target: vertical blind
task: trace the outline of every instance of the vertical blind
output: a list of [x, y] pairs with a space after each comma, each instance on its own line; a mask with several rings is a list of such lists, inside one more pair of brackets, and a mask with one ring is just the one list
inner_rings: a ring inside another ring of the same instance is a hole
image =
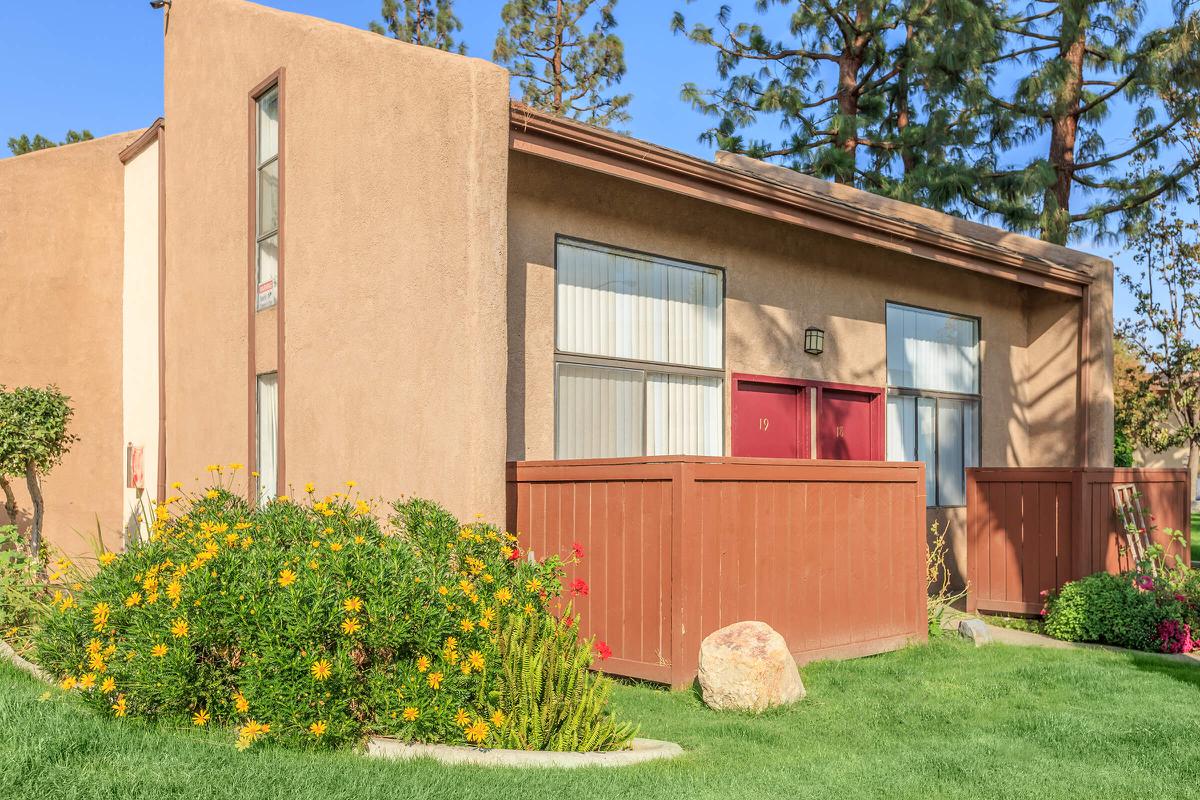
[[[556, 457], [562, 459], [676, 454], [719, 455], [723, 452], [723, 290], [721, 271], [580, 242], [559, 240], [557, 256], [556, 348], [572, 360], [559, 360], [556, 369]], [[577, 363], [579, 359], [619, 360], [621, 365]]]
[[978, 345], [977, 322], [973, 319], [889, 303], [886, 310], [888, 382], [890, 386], [970, 394], [978, 394]]
[[257, 138], [256, 155], [257, 187], [255, 200], [257, 208], [256, 238], [257, 248], [256, 273], [256, 310], [275, 305], [277, 294], [279, 240], [279, 99], [278, 88], [272, 88], [257, 101]]
[[563, 459], [595, 457], [627, 457], [641, 455], [643, 451], [643, 373], [635, 370], [560, 363], [557, 367], [556, 444], [556, 458]]
[[[920, 461], [926, 464], [926, 491], [928, 505], [955, 506], [965, 505], [965, 468], [979, 466], [979, 400], [977, 396], [979, 383], [978, 324], [974, 319], [891, 304], [887, 305], [887, 372], [890, 386], [904, 391], [889, 394], [887, 406], [887, 458], [896, 461]], [[965, 397], [949, 397], [945, 394], [961, 394]]]
[[278, 468], [278, 394], [277, 372], [258, 375], [256, 412], [257, 450], [258, 496], [260, 504], [265, 504], [276, 496]]
[[563, 352], [718, 369], [722, 366], [722, 292], [720, 271], [575, 242], [559, 241], [557, 265], [557, 348]]

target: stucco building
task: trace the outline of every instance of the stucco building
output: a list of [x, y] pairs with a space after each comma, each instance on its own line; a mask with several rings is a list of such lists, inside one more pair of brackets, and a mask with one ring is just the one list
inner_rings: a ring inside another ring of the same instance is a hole
[[144, 497], [163, 496], [169, 481], [191, 481], [211, 463], [237, 461], [260, 473], [264, 497], [310, 481], [329, 489], [351, 478], [369, 495], [429, 495], [462, 515], [504, 519], [507, 460], [678, 454], [925, 461], [930, 518], [951, 523], [957, 568], [963, 573], [964, 468], [972, 466], [1108, 466], [1112, 456], [1112, 264], [1104, 259], [817, 180], [746, 158], [719, 153], [714, 163], [534, 111], [509, 101], [509, 75], [495, 65], [236, 0], [175, 0], [165, 31], [165, 120], [143, 130], [0, 162], [0, 275], [17, 289], [0, 348], [3, 384], [59, 382], [76, 400], [82, 440], [48, 487], [50, 539], [67, 549], [92, 512], [108, 530], [119, 529], [138, 493], [125, 476], [129, 450], [139, 453]]

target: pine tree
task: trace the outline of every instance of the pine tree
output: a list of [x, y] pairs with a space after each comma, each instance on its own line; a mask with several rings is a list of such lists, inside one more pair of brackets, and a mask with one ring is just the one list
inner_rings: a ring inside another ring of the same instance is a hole
[[[790, 0], [756, 0], [757, 12], [768, 15], [775, 6], [791, 8], [787, 38], [770, 38], [758, 23], [733, 20], [729, 5], [721, 8], [717, 20], [720, 30], [697, 22], [689, 30], [681, 12], [674, 15], [672, 29], [716, 51], [717, 71], [725, 86], [704, 90], [693, 83], [684, 84], [682, 94], [695, 108], [719, 120], [701, 139], [729, 151], [782, 162], [793, 169], [905, 199], [944, 204], [957, 172], [946, 170], [945, 152], [973, 140], [973, 118], [963, 113], [955, 95], [972, 81], [982, 82], [984, 58], [995, 46], [985, 13], [971, 0], [832, 0], [794, 3]], [[787, 134], [782, 141], [747, 140], [743, 132], [766, 118], [774, 119]]]
[[7, 143], [11, 153], [15, 156], [22, 155], [27, 153], [90, 140], [95, 137], [89, 130], [85, 129], [81, 131], [69, 130], [62, 142], [56, 142], [40, 134], [36, 134], [32, 137], [25, 133], [18, 137], [10, 137]]
[[626, 69], [622, 40], [614, 33], [616, 0], [507, 0], [501, 12], [503, 24], [495, 43], [494, 60], [508, 67], [519, 80], [525, 103], [554, 114], [605, 126], [629, 120], [627, 109], [632, 95], [606, 95], [624, 76]]
[[[1166, 156], [1178, 125], [1197, 116], [1197, 88], [1200, 78], [1195, 53], [1197, 34], [1194, 13], [1178, 2], [1174, 25], [1142, 32], [1146, 0], [1059, 0], [1026, 5], [1014, 14], [1000, 9], [995, 24], [1007, 48], [994, 62], [999, 68], [1018, 72], [1019, 77], [1008, 94], [986, 93], [976, 111], [990, 121], [991, 135], [982, 140], [976, 189], [966, 195], [975, 208], [997, 217], [1012, 229], [1037, 231], [1046, 240], [1062, 244], [1085, 231], [1101, 236], [1110, 232], [1109, 215], [1123, 216], [1127, 222], [1149, 201], [1178, 197], [1183, 179], [1200, 168], [1200, 160], [1186, 156], [1162, 169], [1127, 175], [1131, 158]], [[1111, 148], [1105, 138], [1105, 123], [1122, 101], [1135, 111], [1138, 131], [1132, 140]], [[1043, 148], [1042, 155], [1014, 165], [1008, 160], [1014, 148], [1032, 143]], [[1080, 209], [1073, 198], [1088, 204]]]
[[461, 54], [466, 54], [466, 43], [456, 43], [454, 35], [462, 30], [462, 24], [453, 11], [453, 0], [382, 0], [381, 21], [369, 22], [369, 30], [384, 35], [390, 35], [397, 40]]

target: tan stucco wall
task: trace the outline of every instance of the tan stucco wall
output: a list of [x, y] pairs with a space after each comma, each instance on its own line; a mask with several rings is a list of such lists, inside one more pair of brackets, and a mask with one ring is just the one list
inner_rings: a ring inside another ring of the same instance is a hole
[[[529, 156], [514, 154], [510, 166], [509, 219], [510, 286], [509, 457], [519, 459], [553, 458], [554, 249], [556, 233], [726, 268], [726, 371], [879, 386], [886, 385], [885, 302], [892, 300], [981, 318], [982, 466], [1068, 466], [1074, 464], [1078, 304], [1045, 292], [795, 227]], [[949, 525], [955, 571], [966, 574], [964, 512], [955, 509], [929, 515]], [[813, 325], [826, 329], [825, 353], [815, 357], [803, 353], [803, 329]], [[726, 453], [729, 445], [729, 380], [726, 384]], [[1111, 460], [1111, 421], [1106, 452]]]
[[124, 171], [124, 224], [122, 294], [123, 355], [122, 362], [123, 432], [121, 458], [125, 457], [124, 444], [143, 447], [143, 489], [125, 488], [122, 498], [127, 530], [137, 530], [137, 514], [148, 510], [148, 503], [156, 496], [158, 457], [159, 415], [158, 311], [159, 307], [159, 143], [153, 142], [126, 163]]
[[[188, 481], [211, 462], [247, 461], [249, 384], [247, 328], [248, 91], [278, 68], [286, 68], [283, 243], [285, 451], [287, 480], [298, 487], [311, 480], [327, 491], [352, 478], [367, 495], [421, 494], [443, 502], [460, 515], [479, 512], [499, 521], [504, 512], [505, 400], [505, 202], [507, 163], [507, 73], [492, 64], [402, 44], [356, 29], [230, 0], [190, 0], [174, 4], [166, 37], [167, 192], [168, 202], [166, 303], [168, 479]], [[258, 321], [259, 345], [267, 325]]]
[[[75, 412], [71, 430], [81, 438], [44, 483], [46, 541], [73, 556], [91, 553], [98, 518], [108, 547], [119, 545], [122, 522], [123, 449], [121, 408], [122, 258], [123, 178], [118, 153], [139, 135], [135, 132], [0, 160], [0, 277], [5, 309], [0, 326], [0, 383], [8, 386], [57, 384], [71, 397]], [[23, 479], [13, 483], [24, 522], [32, 510]]]

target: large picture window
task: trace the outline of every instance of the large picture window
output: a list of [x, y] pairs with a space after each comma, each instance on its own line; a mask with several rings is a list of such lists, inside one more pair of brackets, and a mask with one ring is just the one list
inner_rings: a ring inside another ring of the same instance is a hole
[[723, 273], [718, 269], [563, 238], [557, 243], [556, 362], [556, 459], [659, 455], [721, 455], [723, 451]]
[[279, 249], [279, 90], [277, 85], [257, 99], [255, 162], [256, 242], [256, 311], [274, 306], [277, 300]]
[[887, 422], [887, 458], [894, 461], [920, 461], [926, 464], [927, 503], [932, 506], [965, 506], [965, 468], [979, 466], [979, 340], [978, 319], [890, 303], [886, 307], [886, 348], [888, 387]]

